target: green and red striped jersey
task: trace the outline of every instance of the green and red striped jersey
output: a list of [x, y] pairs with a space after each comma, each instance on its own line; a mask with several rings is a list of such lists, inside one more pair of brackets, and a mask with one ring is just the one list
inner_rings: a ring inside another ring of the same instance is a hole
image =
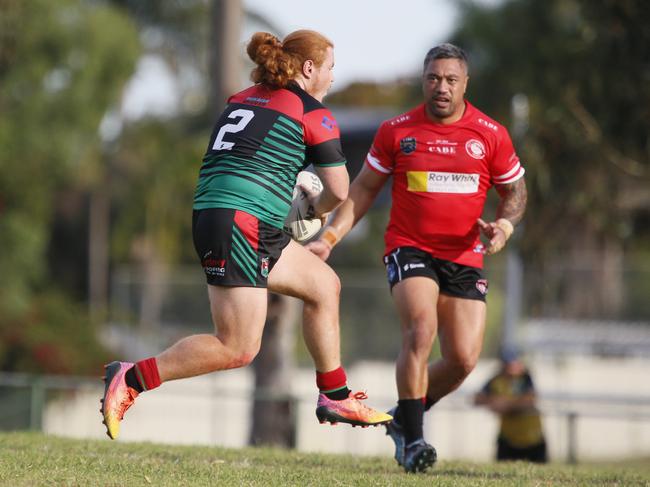
[[194, 199], [194, 209], [217, 208], [231, 208], [244, 211], [273, 226], [281, 229], [291, 204], [292, 194], [298, 172], [311, 164], [318, 166], [338, 166], [346, 163], [341, 146], [339, 128], [331, 112], [318, 101], [295, 84], [285, 89], [271, 89], [263, 85], [255, 85], [230, 97], [227, 106], [216, 123], [200, 171]]

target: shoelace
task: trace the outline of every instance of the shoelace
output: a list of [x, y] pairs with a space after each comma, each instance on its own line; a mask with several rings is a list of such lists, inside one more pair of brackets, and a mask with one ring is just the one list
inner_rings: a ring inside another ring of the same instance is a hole
[[362, 401], [368, 398], [368, 397], [365, 391], [359, 391], [355, 393], [354, 392], [353, 398], [359, 401], [359, 406], [365, 410], [369, 412], [374, 412], [374, 410], [361, 402]]
[[359, 392], [354, 393], [353, 397], [358, 400], [366, 400], [368, 397], [365, 391], [357, 391]]

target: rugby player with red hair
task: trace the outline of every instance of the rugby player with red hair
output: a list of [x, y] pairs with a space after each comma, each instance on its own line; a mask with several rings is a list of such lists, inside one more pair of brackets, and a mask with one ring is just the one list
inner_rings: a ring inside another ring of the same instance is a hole
[[109, 438], [116, 438], [125, 412], [141, 392], [156, 388], [164, 382], [248, 365], [259, 352], [267, 311], [268, 290], [298, 298], [303, 301], [303, 336], [316, 367], [316, 381], [319, 391], [316, 415], [321, 422], [341, 422], [362, 426], [385, 424], [393, 417], [364, 405], [365, 393], [350, 391], [340, 359], [339, 306], [340, 280], [331, 267], [289, 237], [283, 230], [298, 172], [312, 163], [323, 184], [323, 192], [309, 195], [315, 216], [320, 217], [338, 207], [348, 194], [349, 182], [336, 119], [321, 103], [333, 81], [333, 43], [321, 34], [307, 29], [290, 33], [283, 41], [264, 31], [253, 34], [246, 51], [256, 65], [251, 75], [254, 85], [230, 97], [214, 128], [200, 170], [194, 199], [193, 226], [194, 245], [206, 276], [214, 334], [199, 334], [186, 337], [158, 355], [134, 363], [114, 361], [106, 366], [105, 389], [101, 410]]

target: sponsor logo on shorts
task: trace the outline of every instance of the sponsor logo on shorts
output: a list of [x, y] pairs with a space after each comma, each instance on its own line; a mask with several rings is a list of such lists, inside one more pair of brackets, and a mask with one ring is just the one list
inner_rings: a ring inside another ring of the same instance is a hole
[[202, 266], [206, 275], [222, 277], [225, 276], [226, 268], [226, 259], [220, 258], [214, 258], [212, 255], [212, 251], [207, 252], [202, 260]]
[[477, 280], [475, 285], [477, 289], [482, 295], [486, 295], [488, 291], [488, 283], [487, 279], [480, 279], [478, 280]]
[[389, 282], [393, 282], [395, 280], [397, 272], [397, 267], [393, 262], [389, 262], [386, 266], [388, 280]]
[[261, 259], [261, 267], [260, 272], [263, 278], [264, 277], [268, 277], [269, 271], [269, 257], [265, 257]]
[[410, 269], [424, 268], [426, 264], [422, 263], [408, 263], [404, 265], [403, 268], [404, 271], [408, 271]]
[[413, 153], [416, 149], [416, 147], [417, 143], [415, 138], [413, 137], [405, 137], [400, 140], [400, 149], [404, 154], [408, 154]]

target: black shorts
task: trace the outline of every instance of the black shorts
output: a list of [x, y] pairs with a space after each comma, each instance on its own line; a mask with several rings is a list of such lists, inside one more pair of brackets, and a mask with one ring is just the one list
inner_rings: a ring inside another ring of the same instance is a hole
[[483, 301], [485, 302], [488, 289], [488, 282], [485, 278], [482, 269], [463, 265], [441, 259], [435, 258], [426, 252], [414, 247], [399, 247], [384, 257], [388, 280], [391, 291], [396, 284], [409, 277], [420, 276], [431, 278], [438, 284], [441, 293], [450, 296]]
[[547, 463], [547, 449], [545, 440], [543, 440], [538, 444], [527, 447], [515, 447], [511, 445], [503, 438], [499, 437], [497, 440], [497, 461], [504, 461], [525, 460], [537, 463]]
[[207, 283], [213, 285], [244, 287], [267, 287], [268, 276], [281, 254], [283, 249], [289, 244], [290, 236], [282, 230], [262, 222], [254, 216], [240, 210], [221, 208], [193, 210], [193, 238], [196, 251], [206, 275]]

